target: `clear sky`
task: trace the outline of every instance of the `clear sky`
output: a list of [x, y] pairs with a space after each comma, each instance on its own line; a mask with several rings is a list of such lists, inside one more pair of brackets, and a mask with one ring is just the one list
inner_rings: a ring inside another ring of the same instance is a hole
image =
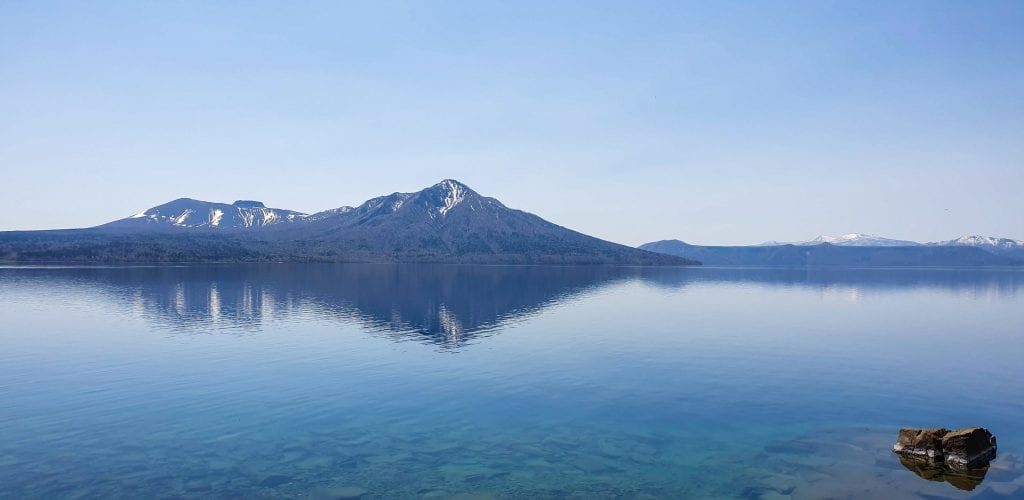
[[752, 243], [854, 232], [928, 241], [975, 233], [1024, 239], [1024, 1], [826, 2], [410, 2], [49, 2], [0, 0], [0, 230], [78, 227], [100, 224], [182, 196], [215, 201], [258, 199], [272, 206], [309, 212], [358, 203], [376, 195], [423, 188], [445, 178], [457, 178], [481, 193], [579, 231], [628, 244], [671, 238], [706, 244]]

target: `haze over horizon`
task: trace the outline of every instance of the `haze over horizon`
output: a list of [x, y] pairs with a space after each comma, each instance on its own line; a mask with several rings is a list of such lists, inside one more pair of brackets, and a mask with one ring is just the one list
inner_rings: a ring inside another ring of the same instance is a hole
[[247, 4], [246, 9], [197, 2], [96, 4], [36, 2], [0, 5], [0, 230], [86, 227], [112, 221], [182, 196], [226, 203], [242, 198], [307, 213], [361, 202], [384, 193], [417, 191], [446, 178], [458, 179], [483, 195], [586, 234], [630, 245], [671, 238], [702, 244], [753, 244], [856, 232], [926, 242], [973, 234], [1024, 239], [1024, 8], [1024, 2], [880, 2], [733, 4], [671, 3], [474, 4], [370, 3]]

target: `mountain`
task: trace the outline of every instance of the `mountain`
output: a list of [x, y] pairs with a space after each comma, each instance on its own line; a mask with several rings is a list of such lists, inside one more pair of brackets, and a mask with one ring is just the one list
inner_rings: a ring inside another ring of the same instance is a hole
[[97, 227], [110, 230], [126, 230], [139, 229], [152, 230], [213, 229], [228, 230], [261, 229], [284, 224], [302, 222], [308, 215], [295, 211], [265, 207], [262, 202], [243, 200], [236, 201], [231, 204], [215, 203], [185, 198], [181, 198], [143, 211], [130, 217], [104, 224]]
[[955, 239], [946, 241], [929, 243], [928, 245], [937, 246], [962, 247], [971, 247], [981, 249], [994, 254], [1016, 260], [1024, 261], [1024, 241], [1005, 238], [976, 235], [964, 236]]
[[899, 240], [858, 233], [851, 233], [836, 237], [821, 235], [810, 240], [795, 242], [790, 242], [768, 241], [755, 246], [780, 246], [785, 245], [810, 246], [824, 244], [828, 244], [840, 246], [917, 246], [921, 243], [905, 240]]
[[972, 235], [946, 241], [929, 243], [929, 245], [938, 246], [964, 246], [981, 248], [994, 253], [1010, 255], [1019, 255], [1024, 256], [1024, 241], [1011, 239], [976, 235]]
[[458, 263], [672, 265], [699, 264], [688, 259], [645, 251], [591, 237], [552, 223], [530, 213], [509, 208], [496, 199], [482, 196], [458, 181], [446, 180], [415, 193], [396, 193], [371, 199], [356, 207], [341, 207], [309, 215], [294, 211], [266, 208], [262, 203], [241, 201], [230, 205], [182, 198], [147, 210], [136, 215], [89, 229], [0, 233], [0, 262], [177, 262], [234, 261], [425, 262]]
[[1024, 247], [1024, 241], [1005, 238], [990, 237], [986, 236], [974, 235], [972, 236], [963, 236], [954, 240], [942, 242], [930, 243], [933, 245], [956, 246], [974, 246], [986, 248], [993, 248], [1005, 250], [1012, 250]]
[[458, 181], [446, 180], [415, 193], [396, 193], [371, 199], [356, 207], [322, 215], [316, 214], [309, 222], [288, 227], [260, 237], [300, 241], [303, 247], [324, 250], [349, 260], [378, 260], [385, 255], [387, 260], [445, 262], [672, 264], [694, 263], [683, 260], [664, 261], [660, 255], [608, 242], [561, 227], [530, 213], [509, 208], [496, 199], [483, 196]]
[[917, 246], [921, 243], [905, 240], [898, 240], [858, 233], [849, 233], [838, 237], [834, 237], [822, 235], [810, 240], [793, 244], [801, 246], [819, 245], [824, 243], [840, 246], [870, 246], [874, 247], [889, 246]]
[[994, 266], [1023, 264], [1024, 260], [1015, 256], [998, 254], [977, 247], [945, 245], [922, 245], [882, 246], [838, 245], [826, 242], [810, 245], [785, 244], [746, 246], [711, 246], [691, 245], [678, 240], [664, 240], [643, 244], [639, 248], [660, 253], [698, 260], [707, 265], [786, 266]]

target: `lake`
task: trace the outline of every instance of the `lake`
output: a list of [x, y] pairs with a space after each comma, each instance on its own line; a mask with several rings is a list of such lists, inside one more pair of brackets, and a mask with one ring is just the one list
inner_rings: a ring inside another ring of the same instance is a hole
[[[1024, 498], [1024, 271], [1017, 269], [779, 269], [281, 264], [238, 266], [99, 268], [0, 268], [0, 498], [445, 498]], [[984, 425], [996, 435], [1000, 450], [979, 485], [924, 479], [902, 465], [891, 449], [899, 427], [960, 427]]]

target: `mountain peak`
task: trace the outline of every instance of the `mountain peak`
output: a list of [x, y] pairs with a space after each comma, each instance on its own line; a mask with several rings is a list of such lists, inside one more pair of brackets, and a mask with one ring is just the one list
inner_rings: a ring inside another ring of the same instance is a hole
[[479, 196], [473, 190], [464, 184], [454, 179], [445, 179], [424, 191], [437, 195], [437, 212], [443, 217], [453, 209], [462, 203], [471, 196]]
[[452, 190], [459, 189], [472, 191], [473, 190], [463, 183], [454, 179], [446, 178], [436, 184], [431, 188], [440, 188]]
[[953, 240], [934, 243], [932, 245], [976, 246], [981, 247], [991, 247], [1003, 249], [1012, 249], [1024, 247], [1024, 241], [1007, 238], [993, 237], [981, 235], [966, 235]]
[[232, 205], [237, 207], [246, 208], [265, 208], [265, 204], [259, 201], [249, 200], [236, 200]]
[[824, 244], [829, 244], [841, 246], [916, 246], [920, 243], [906, 240], [899, 240], [882, 237], [861, 233], [848, 233], [837, 237], [822, 235], [808, 241], [798, 242], [794, 244], [804, 246]]
[[231, 204], [204, 201], [188, 198], [181, 198], [153, 207], [125, 218], [102, 225], [102, 227], [113, 229], [149, 228], [153, 229], [166, 228], [178, 229], [185, 228], [220, 229], [236, 229], [261, 228], [283, 223], [291, 223], [300, 221], [307, 216], [302, 213], [283, 209], [267, 208], [262, 202], [250, 200], [238, 200]]

